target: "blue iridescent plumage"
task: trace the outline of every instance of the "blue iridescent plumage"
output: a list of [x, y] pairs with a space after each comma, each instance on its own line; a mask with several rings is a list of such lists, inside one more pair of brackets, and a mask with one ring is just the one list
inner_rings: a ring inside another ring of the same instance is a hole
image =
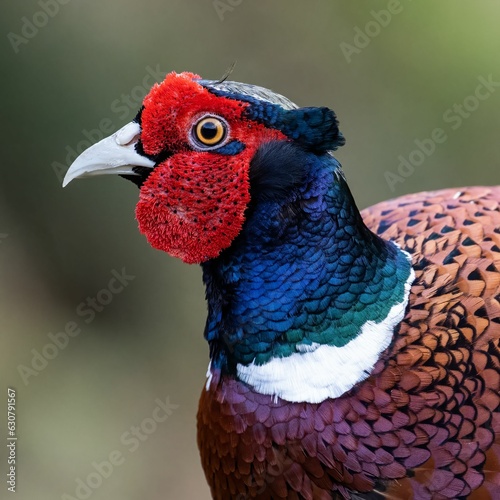
[[264, 363], [272, 357], [285, 357], [313, 343], [343, 346], [356, 336], [366, 321], [380, 321], [386, 317], [391, 307], [401, 299], [410, 270], [409, 261], [393, 244], [383, 241], [366, 229], [360, 217], [336, 159], [328, 153], [320, 155], [308, 153], [294, 143], [283, 142], [267, 154], [265, 170], [261, 165], [253, 165], [273, 178], [272, 189], [266, 193], [265, 173], [255, 177], [252, 191], [256, 193], [263, 189], [265, 199], [249, 207], [243, 230], [231, 247], [215, 259], [203, 264], [209, 309], [206, 336], [211, 345], [213, 363], [231, 371], [237, 363]]

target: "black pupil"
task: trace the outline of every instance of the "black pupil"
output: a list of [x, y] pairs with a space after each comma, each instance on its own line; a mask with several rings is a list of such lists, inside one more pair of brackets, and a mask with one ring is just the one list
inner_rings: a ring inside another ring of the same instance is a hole
[[202, 137], [208, 140], [212, 139], [216, 136], [218, 132], [218, 128], [216, 123], [209, 121], [202, 124], [201, 129], [201, 133]]

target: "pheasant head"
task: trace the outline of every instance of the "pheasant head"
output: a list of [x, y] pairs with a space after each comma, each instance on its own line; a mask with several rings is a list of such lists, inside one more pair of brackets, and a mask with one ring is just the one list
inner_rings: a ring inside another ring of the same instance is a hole
[[[252, 197], [251, 190], [261, 197], [282, 196], [285, 204], [295, 195], [294, 190], [304, 181], [305, 165], [296, 171], [292, 149], [303, 149], [323, 153], [344, 143], [334, 113], [326, 108], [311, 108], [299, 109], [287, 99], [262, 88], [231, 82], [206, 81], [191, 73], [170, 73], [162, 83], [153, 87], [135, 119], [112, 136], [84, 152], [67, 173], [64, 185], [79, 176], [119, 173], [140, 186], [140, 197], [136, 212], [139, 227], [152, 246], [190, 263], [201, 263], [218, 256], [241, 232]], [[264, 171], [262, 163], [269, 154], [285, 156], [285, 163], [277, 161], [280, 171]]]

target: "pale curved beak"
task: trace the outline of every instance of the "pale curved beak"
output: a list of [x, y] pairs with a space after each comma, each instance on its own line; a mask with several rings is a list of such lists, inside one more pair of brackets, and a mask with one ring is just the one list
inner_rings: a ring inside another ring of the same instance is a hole
[[68, 170], [63, 180], [62, 186], [64, 187], [74, 179], [84, 177], [109, 174], [138, 175], [133, 171], [133, 167], [141, 167], [152, 168], [156, 165], [152, 160], [140, 154], [136, 150], [136, 145], [139, 139], [141, 131], [140, 125], [135, 122], [131, 122], [110, 136], [93, 145], [76, 158]]

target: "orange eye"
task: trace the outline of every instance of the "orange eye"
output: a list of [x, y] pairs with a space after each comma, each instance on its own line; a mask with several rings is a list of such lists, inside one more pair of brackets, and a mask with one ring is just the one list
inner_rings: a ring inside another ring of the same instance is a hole
[[197, 141], [202, 145], [212, 147], [217, 145], [223, 141], [227, 134], [227, 124], [217, 117], [209, 116], [201, 119], [194, 127], [194, 135]]

